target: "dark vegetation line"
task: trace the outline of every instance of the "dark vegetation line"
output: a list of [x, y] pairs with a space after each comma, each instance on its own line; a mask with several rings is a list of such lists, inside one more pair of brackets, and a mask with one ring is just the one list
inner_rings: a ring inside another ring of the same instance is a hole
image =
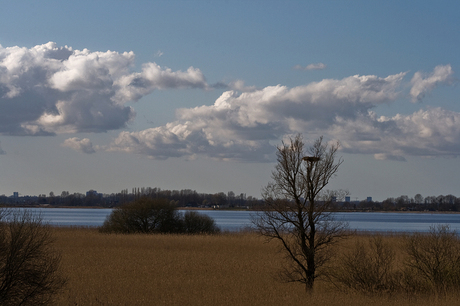
[[[102, 207], [109, 208], [116, 207], [143, 197], [155, 199], [161, 198], [173, 201], [176, 207], [223, 208], [229, 209], [234, 208], [255, 209], [259, 209], [265, 206], [263, 200], [242, 193], [238, 195], [231, 191], [227, 193], [221, 192], [213, 194], [199, 193], [197, 191], [189, 189], [177, 190], [163, 190], [159, 188], [145, 187], [140, 188], [132, 188], [131, 192], [125, 189], [118, 193], [104, 194], [91, 190], [85, 194], [79, 193], [70, 194], [68, 191], [63, 191], [59, 196], [50, 191], [49, 195], [43, 194], [36, 196], [10, 196], [0, 195], [0, 204], [11, 206], [28, 206], [47, 205], [55, 207], [71, 206]], [[340, 198], [336, 203], [336, 210], [347, 211], [451, 211], [456, 212], [460, 211], [460, 198], [450, 194], [448, 195], [430, 196], [424, 197], [418, 194], [413, 197], [402, 195], [396, 198], [390, 197], [383, 201], [351, 201], [347, 202]]]
[[70, 194], [68, 191], [63, 191], [60, 195], [56, 195], [51, 191], [49, 195], [43, 194], [36, 196], [15, 196], [8, 197], [4, 195], [0, 195], [0, 204], [26, 206], [46, 205], [58, 207], [67, 206], [90, 206], [112, 208], [134, 201], [143, 197], [153, 199], [167, 199], [178, 207], [227, 208], [249, 208], [262, 206], [263, 202], [258, 199], [243, 193], [237, 195], [232, 191], [227, 193], [221, 192], [213, 194], [199, 193], [197, 191], [189, 189], [177, 190], [163, 190], [159, 188], [144, 187], [140, 188], [132, 188], [131, 192], [125, 189], [118, 193], [106, 194], [98, 193], [92, 189], [85, 194], [79, 193]]

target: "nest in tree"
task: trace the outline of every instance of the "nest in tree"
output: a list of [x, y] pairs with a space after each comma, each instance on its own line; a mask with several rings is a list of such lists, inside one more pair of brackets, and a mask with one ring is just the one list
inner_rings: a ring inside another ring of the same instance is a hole
[[302, 160], [309, 162], [316, 162], [320, 160], [320, 158], [315, 156], [305, 156], [307, 157], [303, 157]]

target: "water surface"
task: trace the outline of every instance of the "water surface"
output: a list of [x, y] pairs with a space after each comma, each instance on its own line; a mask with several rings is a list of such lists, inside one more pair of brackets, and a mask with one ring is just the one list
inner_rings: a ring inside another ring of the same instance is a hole
[[[460, 233], [460, 214], [438, 213], [395, 213], [373, 212], [341, 212], [334, 215], [336, 219], [348, 222], [350, 228], [365, 231], [383, 231], [410, 232], [419, 231], [424, 232], [429, 230], [430, 226], [443, 225], [449, 225], [450, 228]], [[30, 208], [32, 212], [41, 214], [44, 221], [56, 226], [89, 226], [94, 227], [101, 226], [107, 216], [111, 213], [112, 209], [65, 208]], [[223, 230], [233, 231], [237, 231], [251, 226], [251, 216], [254, 216], [257, 212], [247, 211], [205, 210], [198, 211], [213, 218], [218, 226]]]

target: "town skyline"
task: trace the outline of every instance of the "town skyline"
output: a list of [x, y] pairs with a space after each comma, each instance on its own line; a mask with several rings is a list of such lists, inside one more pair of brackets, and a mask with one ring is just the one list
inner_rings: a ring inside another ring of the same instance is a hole
[[[106, 193], [101, 193], [96, 190], [92, 189], [82, 193], [65, 191], [55, 193], [52, 191], [47, 194], [22, 194], [15, 192], [11, 195], [0, 194], [0, 204], [15, 205], [37, 205], [39, 204], [56, 205], [56, 203], [48, 203], [59, 199], [62, 201], [67, 198], [71, 198], [77, 200], [80, 204], [72, 204], [69, 206], [81, 206], [89, 197], [91, 201], [91, 206], [108, 206], [108, 202], [112, 206], [116, 206], [128, 201], [142, 197], [148, 197], [174, 199], [182, 198], [180, 206], [185, 206], [186, 202], [195, 197], [202, 199], [200, 200], [195, 199], [191, 201], [198, 207], [202, 207], [205, 202], [211, 203], [213, 199], [221, 204], [224, 203], [235, 203], [239, 201], [251, 203], [251, 206], [263, 205], [264, 198], [231, 191], [223, 192], [205, 193], [190, 189], [173, 190], [154, 187], [135, 187], [130, 189], [126, 188], [118, 192]], [[412, 205], [420, 206], [425, 205], [431, 206], [448, 205], [442, 210], [454, 210], [456, 211], [460, 209], [460, 198], [453, 194], [441, 194], [423, 195], [419, 193], [411, 196], [406, 194], [396, 195], [390, 195], [382, 200], [376, 200], [371, 196], [361, 198], [350, 195], [347, 190], [336, 190], [334, 191], [326, 189], [326, 192], [333, 192], [337, 194], [330, 199], [333, 202], [345, 204], [361, 205], [362, 209], [366, 209], [366, 203], [388, 204], [399, 205], [392, 208], [395, 209]], [[124, 201], [120, 201], [120, 198], [124, 198]], [[387, 207], [386, 210], [392, 210]], [[114, 201], [116, 197], [118, 200]]]

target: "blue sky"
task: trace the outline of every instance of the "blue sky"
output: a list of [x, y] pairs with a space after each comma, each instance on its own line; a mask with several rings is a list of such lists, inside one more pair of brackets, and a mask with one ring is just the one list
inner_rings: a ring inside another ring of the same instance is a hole
[[190, 189], [210, 193], [231, 191], [259, 197], [261, 188], [269, 182], [274, 165], [275, 146], [290, 134], [302, 133], [307, 143], [322, 135], [328, 140], [340, 140], [344, 163], [329, 188], [349, 189], [352, 198], [363, 199], [369, 195], [378, 200], [398, 196], [453, 194], [459, 196], [458, 183], [460, 144], [460, 115], [458, 79], [460, 30], [459, 1], [67, 1], [0, 1], [0, 194], [38, 194], [63, 191], [82, 192], [94, 189], [108, 194], [125, 188], [149, 186], [167, 189]]

